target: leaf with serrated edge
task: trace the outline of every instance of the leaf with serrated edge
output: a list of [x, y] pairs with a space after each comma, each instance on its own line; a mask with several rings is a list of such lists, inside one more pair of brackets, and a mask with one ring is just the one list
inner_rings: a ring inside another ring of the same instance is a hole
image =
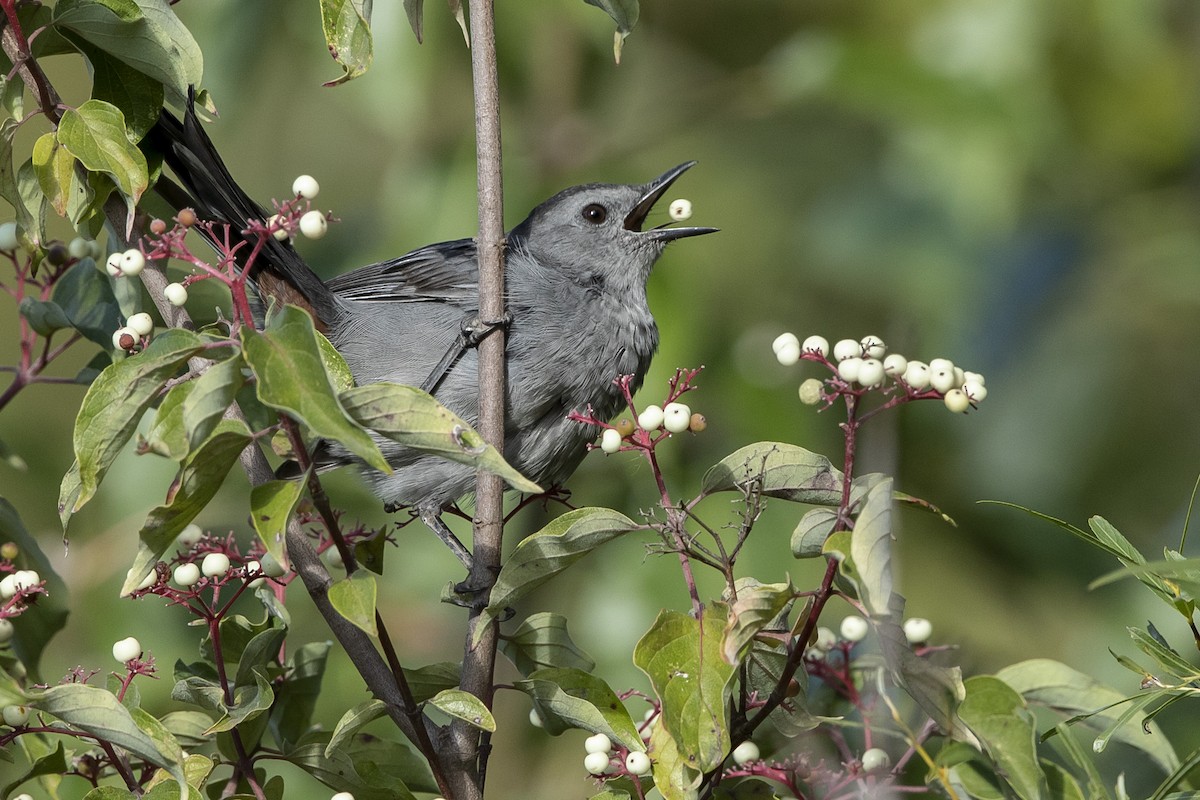
[[284, 551], [284, 532], [291, 517], [303, 494], [305, 483], [304, 479], [293, 481], [269, 481], [254, 487], [251, 492], [250, 503], [252, 523], [266, 551], [280, 564], [287, 563]]
[[837, 506], [841, 500], [843, 478], [841, 472], [834, 468], [827, 458], [795, 445], [777, 442], [760, 442], [742, 448], [723, 459], [706, 473], [702, 482], [702, 494], [706, 496], [719, 491], [743, 491], [748, 488], [755, 489], [767, 496], [817, 505]]
[[638, 527], [631, 519], [611, 509], [599, 508], [583, 508], [571, 511], [553, 520], [540, 531], [522, 540], [503, 565], [490, 597], [488, 612], [495, 615], [535, 588], [542, 585], [596, 548]]
[[892, 604], [893, 584], [891, 545], [893, 540], [891, 523], [892, 497], [892, 480], [880, 482], [867, 496], [851, 533], [851, 556], [859, 578], [858, 585], [863, 603], [871, 614], [888, 614]]
[[793, 600], [794, 592], [789, 579], [786, 583], [753, 586], [739, 589], [736, 601], [729, 605], [729, 615], [723, 634], [722, 655], [730, 665], [740, 664], [753, 642], [755, 636], [781, 612]]
[[339, 615], [373, 637], [379, 636], [376, 626], [376, 600], [377, 586], [374, 576], [366, 570], [358, 569], [347, 578], [333, 583], [328, 590], [329, 601]]
[[75, 456], [79, 464], [79, 494], [66, 504], [67, 497], [60, 495], [59, 513], [65, 530], [68, 519], [91, 499], [108, 468], [131, 436], [144, 411], [151, 405], [164, 385], [176, 372], [182, 363], [202, 349], [204, 343], [196, 334], [180, 329], [172, 329], [155, 338], [142, 354], [115, 363], [103, 371], [91, 385], [85, 395], [76, 419], [73, 441]]
[[544, 669], [532, 673], [527, 679], [515, 682], [513, 686], [529, 695], [539, 707], [563, 722], [568, 726], [606, 735], [612, 740], [631, 750], [645, 750], [639, 733], [623, 703], [606, 683], [600, 678], [577, 669]]
[[649, 677], [662, 704], [663, 720], [685, 759], [696, 769], [706, 773], [720, 765], [730, 750], [728, 711], [730, 686], [737, 669], [722, 657], [722, 636], [728, 611], [724, 604], [715, 603], [704, 609], [701, 620], [673, 610], [663, 610], [649, 631], [641, 639], [634, 649], [634, 663]]
[[981, 742], [998, 774], [1006, 780], [1019, 797], [1025, 800], [1035, 800], [1048, 796], [1048, 787], [1037, 758], [1037, 743], [1036, 722], [1021, 696], [1004, 682], [990, 676], [975, 676], [964, 681], [966, 694], [958, 709], [959, 716]]
[[373, 56], [373, 39], [370, 26], [371, 0], [320, 0], [322, 26], [329, 53], [343, 70], [343, 75], [323, 85], [330, 86], [340, 84], [364, 74], [370, 66]]
[[540, 493], [542, 489], [509, 465], [495, 448], [485, 442], [481, 436], [464, 421], [427, 393], [413, 387], [384, 382], [379, 382], [343, 391], [339, 399], [347, 414], [360, 425], [404, 446], [423, 451], [494, 473], [506, 480], [513, 488], [525, 493]]
[[317, 436], [337, 441], [374, 468], [390, 473], [391, 469], [368, 434], [352, 421], [338, 401], [320, 356], [311, 317], [298, 307], [287, 305], [272, 317], [263, 334], [244, 326], [241, 333], [245, 358], [257, 378], [256, 390], [258, 398], [266, 405], [289, 414], [304, 424]]
[[[1126, 695], [1064, 664], [1048, 659], [1032, 659], [1003, 668], [995, 674], [1034, 705], [1045, 706], [1069, 714], [1092, 714], [1082, 722], [1093, 730], [1102, 730], [1121, 716], [1120, 707], [1106, 708], [1126, 699]], [[1165, 771], [1172, 771], [1178, 764], [1178, 759], [1170, 743], [1155, 722], [1149, 726], [1150, 735], [1146, 735], [1135, 721], [1114, 732], [1113, 738], [1144, 752]]]
[[477, 729], [489, 732], [496, 732], [496, 722], [490, 711], [481, 700], [468, 692], [458, 689], [449, 689], [441, 691], [427, 702], [450, 716], [464, 721]]

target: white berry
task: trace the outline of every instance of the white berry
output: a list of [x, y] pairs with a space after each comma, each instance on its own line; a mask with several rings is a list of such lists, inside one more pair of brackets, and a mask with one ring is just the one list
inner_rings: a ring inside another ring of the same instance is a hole
[[544, 721], [536, 708], [531, 708], [529, 714], [529, 721], [532, 726], [539, 728], [544, 728]]
[[930, 382], [931, 387], [937, 391], [944, 394], [960, 385], [956, 383], [954, 371], [953, 367], [944, 367], [933, 368], [931, 365]]
[[985, 377], [981, 374], [970, 371], [964, 371], [964, 383], [969, 382], [975, 382], [982, 386], [986, 384]]
[[286, 570], [282, 564], [274, 557], [269, 553], [265, 553], [261, 559], [262, 570], [267, 577], [278, 578], [286, 574]]
[[164, 289], [164, 296], [171, 305], [176, 307], [180, 307], [186, 304], [188, 297], [187, 287], [180, 283], [170, 283]]
[[292, 187], [293, 194], [309, 200], [315, 199], [319, 191], [319, 185], [314, 177], [304, 174], [297, 177], [294, 181]]
[[128, 637], [115, 643], [112, 648], [113, 657], [121, 664], [140, 657], [143, 651], [141, 645], [137, 639], [133, 637]]
[[860, 342], [861, 349], [864, 356], [877, 359], [881, 359], [886, 352], [886, 345], [880, 337], [871, 335], [863, 338]]
[[71, 257], [77, 259], [82, 259], [91, 255], [91, 242], [83, 237], [75, 237], [68, 245], [68, 252]]
[[13, 623], [8, 618], [0, 618], [0, 644], [4, 644], [10, 641], [13, 637], [15, 633], [15, 629]]
[[828, 357], [829, 351], [829, 344], [827, 339], [818, 335], [813, 335], [806, 338], [801, 345], [802, 352], [807, 353], [816, 353], [824, 357]]
[[952, 371], [954, 369], [954, 365], [951, 360], [943, 358], [934, 358], [929, 363], [930, 370], [935, 370], [944, 368]]
[[859, 372], [864, 360], [858, 357], [852, 357], [841, 361], [838, 365], [838, 375], [845, 381], [849, 383], [859, 380]]
[[644, 776], [650, 773], [652, 767], [650, 758], [644, 751], [632, 751], [626, 756], [625, 763], [625, 767], [628, 772], [636, 776]]
[[279, 241], [287, 241], [290, 237], [290, 233], [280, 223], [281, 216], [278, 214], [273, 214], [268, 218], [267, 223], [268, 228], [273, 228], [272, 234], [275, 239]]
[[622, 436], [618, 430], [611, 428], [607, 428], [602, 432], [601, 437], [600, 446], [603, 452], [611, 454], [619, 451], [622, 445]]
[[790, 366], [795, 364], [800, 360], [801, 354], [801, 350], [799, 344], [787, 343], [776, 351], [776, 358], [781, 365]]
[[28, 706], [20, 705], [11, 705], [4, 707], [0, 715], [3, 719], [4, 723], [14, 728], [25, 724], [28, 720], [30, 716], [30, 710]]
[[342, 791], [335, 794], [331, 796], [330, 800], [355, 800], [354, 795], [347, 791]]
[[147, 336], [154, 330], [154, 321], [150, 314], [145, 312], [140, 312], [130, 316], [126, 322], [126, 326], [140, 336]]
[[867, 634], [869, 630], [869, 625], [865, 619], [860, 616], [855, 615], [851, 615], [844, 618], [841, 623], [840, 630], [842, 638], [852, 643], [861, 641]]
[[646, 431], [651, 432], [658, 430], [662, 425], [665, 417], [663, 409], [656, 405], [649, 405], [638, 415], [638, 426]]
[[826, 652], [833, 649], [836, 644], [837, 639], [832, 630], [826, 627], [818, 627], [815, 640], [813, 647], [819, 651]]
[[887, 375], [894, 377], [898, 377], [903, 376], [909, 363], [903, 355], [897, 353], [887, 354], [883, 361], [884, 370]]
[[113, 344], [116, 349], [125, 350], [132, 348], [140, 340], [140, 336], [136, 331], [129, 327], [122, 327], [113, 333], [112, 340]]
[[608, 753], [588, 753], [584, 759], [584, 767], [591, 775], [601, 775], [608, 769], [610, 761]]
[[200, 569], [196, 564], [188, 562], [177, 566], [173, 572], [173, 581], [180, 586], [186, 588], [191, 587], [199, 581], [201, 576]]
[[677, 221], [683, 221], [689, 219], [692, 215], [692, 203], [686, 199], [680, 198], [671, 202], [669, 208], [669, 214], [672, 220]]
[[36, 587], [40, 582], [40, 576], [34, 570], [18, 570], [5, 576], [0, 582], [0, 599], [10, 599], [22, 590]]
[[692, 413], [690, 407], [683, 403], [673, 402], [667, 404], [663, 410], [664, 417], [663, 426], [666, 430], [672, 433], [681, 433], [689, 429]]
[[928, 619], [920, 618], [911, 618], [904, 621], [903, 628], [906, 638], [910, 644], [922, 644], [928, 641], [932, 634], [932, 624]]
[[909, 361], [902, 376], [903, 381], [910, 386], [913, 390], [918, 392], [926, 390], [930, 384], [930, 369], [924, 362], [916, 361]]
[[864, 387], [871, 388], [882, 385], [885, 379], [885, 373], [883, 363], [875, 358], [862, 359], [859, 369], [857, 379]]
[[964, 392], [973, 402], [978, 403], [983, 401], [987, 395], [987, 390], [985, 385], [974, 380], [968, 379], [962, 387]]
[[797, 337], [792, 332], [785, 332], [776, 337], [772, 344], [773, 353], [777, 354], [786, 346], [795, 346], [799, 347], [800, 343]]
[[256, 588], [262, 585], [265, 581], [261, 564], [256, 560], [252, 560], [246, 563], [245, 568], [246, 577], [249, 579], [248, 586], [251, 588]]
[[19, 245], [19, 240], [18, 227], [16, 222], [11, 221], [0, 224], [0, 251], [9, 252], [15, 251]]
[[947, 408], [954, 413], [965, 413], [970, 407], [970, 401], [966, 394], [960, 389], [951, 389], [945, 393], [944, 402]]
[[861, 759], [863, 770], [867, 772], [872, 772], [889, 769], [891, 765], [891, 760], [887, 753], [879, 748], [871, 748], [864, 752]]
[[587, 738], [584, 743], [585, 752], [590, 754], [597, 753], [609, 754], [612, 749], [612, 743], [608, 736], [602, 733], [598, 733]]
[[106, 264], [106, 270], [109, 275], [113, 277], [118, 277], [122, 274], [121, 267], [123, 256], [122, 252], [114, 252], [107, 257]]
[[741, 766], [760, 759], [761, 755], [759, 747], [752, 740], [746, 740], [737, 746], [732, 753], [732, 758], [737, 765]]
[[306, 213], [300, 218], [299, 225], [300, 232], [309, 239], [319, 239], [325, 236], [328, 228], [328, 224], [326, 219], [322, 212], [313, 210]]
[[851, 358], [861, 358], [862, 354], [862, 348], [859, 342], [851, 339], [844, 339], [838, 341], [833, 348], [834, 360], [839, 362]]
[[127, 249], [121, 256], [120, 265], [120, 272], [126, 276], [132, 277], [138, 275], [144, 268], [146, 264], [146, 259], [143, 253], [139, 250], [135, 248]]
[[194, 523], [190, 523], [181, 531], [177, 538], [177, 545], [183, 548], [190, 548], [196, 544], [204, 535], [203, 529], [199, 525]]
[[823, 395], [823, 382], [815, 378], [810, 378], [803, 381], [799, 388], [799, 398], [801, 402], [807, 405], [815, 405], [822, 401]]

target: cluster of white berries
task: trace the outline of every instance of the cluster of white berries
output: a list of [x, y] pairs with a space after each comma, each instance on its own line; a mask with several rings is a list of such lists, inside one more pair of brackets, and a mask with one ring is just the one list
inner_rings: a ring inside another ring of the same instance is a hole
[[[778, 362], [788, 367], [804, 358], [823, 362], [835, 370], [839, 379], [847, 384], [856, 384], [866, 389], [885, 387], [890, 380], [913, 393], [935, 392], [952, 412], [961, 413], [983, 401], [987, 395], [984, 377], [978, 373], [963, 370], [948, 359], [936, 358], [928, 362], [910, 360], [898, 353], [888, 354], [886, 344], [877, 336], [867, 336], [860, 340], [844, 339], [837, 342], [831, 348], [827, 339], [818, 335], [809, 336], [802, 342], [791, 332], [777, 336], [772, 345]], [[808, 379], [800, 386], [800, 399], [807, 404], [819, 403], [824, 395], [822, 382], [816, 379]]]
[[[591, 774], [597, 776], [613, 772], [612, 756], [613, 744], [607, 735], [599, 733], [587, 738], [584, 744], [586, 754], [584, 760], [584, 768]], [[624, 768], [629, 774], [639, 777], [649, 775], [652, 770], [652, 761], [645, 751], [629, 751], [624, 760]]]
[[[309, 239], [320, 239], [326, 235], [328, 228], [328, 220], [322, 212], [316, 209], [305, 212], [299, 219], [298, 226], [300, 233]], [[319, 183], [312, 176], [305, 174], [297, 177], [294, 181], [292, 187], [293, 195], [299, 199], [312, 200], [319, 194]], [[280, 214], [274, 214], [267, 221], [268, 227], [275, 227], [273, 235], [278, 241], [286, 241], [289, 237], [289, 232], [278, 224]]]
[[[663, 429], [670, 433], [700, 432], [706, 429], [707, 421], [703, 414], [693, 413], [687, 404], [671, 401], [664, 406], [650, 405], [644, 408], [638, 415], [636, 426], [651, 434]], [[634, 432], [635, 426], [632, 420], [626, 418], [619, 421], [614, 427], [604, 429], [601, 434], [600, 447], [605, 453], [616, 453], [621, 449], [624, 439]]]
[[38, 586], [42, 582], [39, 574], [33, 570], [17, 570], [0, 579], [0, 600], [7, 600], [12, 598], [20, 591]]
[[[841, 640], [852, 644], [863, 640], [870, 631], [870, 626], [866, 619], [857, 615], [848, 615], [841, 622], [839, 630]], [[912, 645], [926, 644], [932, 635], [932, 623], [926, 618], [910, 618], [905, 620], [902, 627], [907, 641]], [[837, 644], [839, 637], [827, 627], [819, 627], [812, 648], [821, 653], [830, 652]]]

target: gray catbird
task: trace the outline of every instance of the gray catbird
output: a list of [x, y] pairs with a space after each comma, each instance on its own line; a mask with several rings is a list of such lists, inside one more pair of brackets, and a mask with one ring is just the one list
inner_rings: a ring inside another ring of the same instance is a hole
[[[652, 266], [671, 240], [713, 232], [708, 227], [643, 227], [649, 212], [676, 178], [696, 162], [687, 162], [642, 185], [587, 184], [566, 189], [538, 206], [507, 235], [506, 303], [510, 318], [507, 346], [506, 460], [543, 487], [561, 484], [578, 466], [597, 431], [567, 419], [568, 413], [591, 406], [595, 417], [607, 420], [620, 410], [623, 398], [612, 380], [622, 374], [634, 374], [634, 389], [640, 384], [658, 343], [658, 330], [647, 304], [646, 283]], [[437, 399], [473, 425], [478, 417], [477, 350], [466, 350], [442, 376], [436, 368], [478, 309], [476, 247], [470, 238], [434, 244], [323, 282], [288, 244], [269, 238], [251, 276], [260, 294], [304, 306], [345, 359], [359, 384], [384, 381], [418, 386], [432, 377]], [[159, 191], [177, 207], [193, 206], [201, 218], [229, 223], [235, 233], [267, 215], [234, 181], [190, 107], [182, 122], [165, 111], [149, 137], [187, 192], [164, 181]], [[435, 526], [440, 511], [473, 489], [473, 468], [383, 441], [382, 448], [395, 473], [369, 473], [375, 492], [389, 507], [410, 506]], [[334, 459], [351, 461], [331, 447]]]

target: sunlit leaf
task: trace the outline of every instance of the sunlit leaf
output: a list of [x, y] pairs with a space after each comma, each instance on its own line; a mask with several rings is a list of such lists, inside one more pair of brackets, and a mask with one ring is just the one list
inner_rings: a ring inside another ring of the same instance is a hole
[[825, 457], [795, 445], [776, 442], [759, 442], [742, 448], [723, 459], [705, 474], [702, 484], [702, 494], [707, 495], [720, 491], [758, 491], [767, 496], [818, 505], [837, 506], [841, 500], [843, 477]]
[[368, 571], [359, 569], [343, 580], [336, 581], [328, 588], [328, 598], [334, 609], [344, 618], [374, 638], [378, 635], [376, 624], [376, 601], [377, 587], [375, 577]]
[[469, 693], [459, 689], [449, 689], [441, 691], [427, 702], [449, 716], [465, 721], [473, 727], [488, 732], [496, 732], [496, 723], [490, 711], [480, 699]]
[[514, 683], [515, 688], [525, 692], [534, 700], [548, 732], [556, 735], [569, 726], [607, 735], [612, 740], [631, 750], [645, 750], [637, 729], [620, 699], [602, 679], [581, 670], [556, 668], [536, 671], [525, 679]]
[[998, 774], [1004, 778], [1021, 799], [1030, 800], [1047, 797], [1048, 787], [1037, 757], [1036, 722], [1021, 696], [1004, 682], [989, 676], [976, 676], [965, 681], [966, 694], [958, 709], [959, 717], [974, 733], [990, 756]]
[[370, 66], [373, 56], [373, 40], [370, 23], [372, 0], [320, 0], [322, 26], [329, 53], [342, 69], [343, 73], [340, 77], [323, 85], [329, 86], [338, 85], [364, 74]]

